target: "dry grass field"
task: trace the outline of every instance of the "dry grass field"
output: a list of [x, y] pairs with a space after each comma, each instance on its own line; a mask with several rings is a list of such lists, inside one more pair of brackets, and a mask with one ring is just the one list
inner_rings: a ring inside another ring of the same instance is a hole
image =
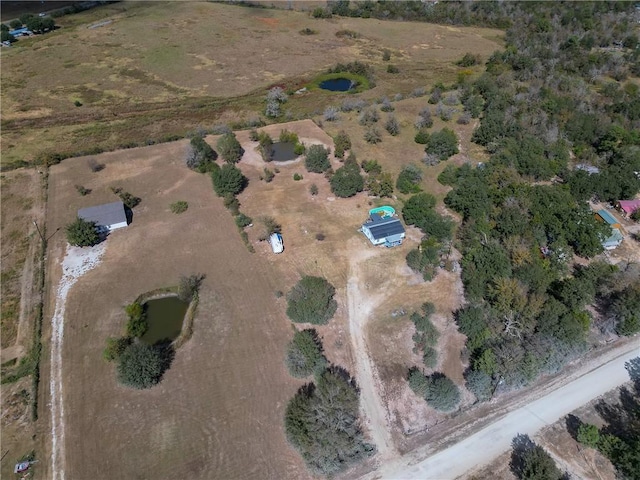
[[[249, 186], [239, 197], [242, 212], [254, 218], [254, 227], [247, 229], [256, 254], [249, 254], [221, 200], [214, 195], [209, 177], [189, 171], [183, 164], [187, 141], [108, 153], [93, 157], [107, 166], [103, 171], [92, 173], [85, 158], [68, 159], [50, 169], [48, 230], [53, 231], [73, 220], [76, 209], [116, 199], [109, 187], [120, 187], [142, 198], [130, 226], [110, 235], [102, 262], [78, 281], [67, 298], [63, 355], [63, 396], [66, 413], [66, 470], [70, 478], [174, 478], [188, 471], [190, 478], [303, 478], [308, 475], [297, 453], [286, 443], [282, 419], [285, 405], [301, 383], [287, 374], [282, 357], [293, 328], [284, 313], [287, 303], [275, 293], [287, 291], [303, 274], [322, 275], [336, 286], [339, 309], [329, 324], [318, 328], [328, 359], [357, 375], [363, 359], [373, 358], [373, 378], [356, 378], [381, 392], [384, 419], [366, 424], [374, 439], [386, 422], [400, 439], [417, 407], [422, 422], [434, 415], [402, 385], [403, 369], [414, 363], [407, 324], [396, 330], [388, 320], [391, 309], [416, 307], [429, 299], [438, 305], [438, 326], [443, 332], [441, 368], [455, 380], [461, 381], [460, 349], [463, 343], [447, 315], [460, 303], [460, 276], [442, 271], [433, 283], [424, 283], [407, 271], [403, 256], [419, 242], [420, 234], [410, 228], [408, 242], [396, 249], [373, 248], [358, 231], [372, 203], [364, 193], [349, 199], [334, 198], [323, 175], [307, 173], [301, 161], [267, 165], [280, 171], [270, 184], [259, 179], [265, 165], [259, 158], [245, 130], [237, 135], [247, 151], [239, 165], [249, 180]], [[118, 335], [125, 322], [123, 307], [142, 292], [176, 283], [181, 274], [206, 273], [192, 339], [177, 352], [175, 362], [159, 386], [141, 393], [118, 386], [112, 366], [101, 359], [105, 338]], [[282, 226], [286, 252], [275, 256], [268, 245], [257, 241], [260, 215], [272, 215]], [[297, 133], [305, 143], [321, 143], [332, 148], [332, 139], [311, 121], [264, 127], [275, 138], [283, 127]], [[355, 274], [362, 296], [355, 301], [370, 302], [374, 315], [355, 327], [350, 324], [346, 285]], [[48, 269], [51, 287], [56, 285], [66, 245], [61, 235], [51, 240]], [[392, 143], [378, 145], [381, 164], [393, 170]], [[189, 202], [189, 209], [179, 216], [170, 212], [169, 205], [179, 199]], [[363, 351], [353, 351], [352, 336], [361, 335], [365, 340]], [[55, 298], [50, 289], [46, 319], [50, 318]], [[82, 185], [93, 192], [80, 197], [73, 185]], [[308, 190], [314, 182], [320, 193], [313, 197]], [[435, 184], [431, 174], [425, 176], [425, 185]], [[293, 173], [303, 174], [303, 180], [293, 181]], [[49, 411], [43, 411], [44, 423], [49, 422]], [[42, 371], [48, 371], [48, 351]], [[216, 137], [206, 138], [214, 146]]]
[[[22, 40], [10, 49], [2, 49], [2, 163], [31, 162], [40, 154], [85, 151], [91, 148], [115, 149], [122, 145], [160, 139], [170, 134], [182, 135], [200, 125], [206, 126], [253, 117], [263, 108], [264, 89], [273, 84], [283, 83], [292, 87], [303, 85], [317, 73], [338, 62], [364, 61], [374, 67], [377, 86], [363, 95], [366, 99], [409, 92], [415, 88], [454, 80], [459, 69], [453, 63], [469, 50], [485, 57], [500, 47], [501, 31], [477, 28], [458, 28], [418, 23], [342, 18], [315, 20], [305, 12], [251, 8], [211, 3], [183, 2], [121, 2], [58, 19], [60, 29], [48, 35]], [[332, 95], [317, 91], [290, 101], [287, 107], [293, 116], [308, 115], [332, 102]], [[399, 67], [400, 74], [388, 74], [381, 55], [385, 49], [392, 53], [391, 62]], [[353, 30], [361, 36], [355, 39], [335, 36], [339, 30]], [[317, 35], [299, 35], [302, 28], [316, 29]]]

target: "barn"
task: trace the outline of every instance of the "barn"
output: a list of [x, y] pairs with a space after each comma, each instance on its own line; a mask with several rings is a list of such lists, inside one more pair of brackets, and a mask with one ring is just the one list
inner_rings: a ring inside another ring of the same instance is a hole
[[373, 245], [383, 245], [390, 247], [402, 244], [405, 234], [405, 230], [399, 218], [372, 214], [367, 221], [362, 226], [361, 230]]
[[122, 202], [114, 202], [112, 203], [89, 207], [78, 210], [77, 214], [79, 218], [89, 222], [95, 222], [97, 229], [100, 233], [107, 233], [122, 227], [126, 227], [128, 223], [124, 205]]

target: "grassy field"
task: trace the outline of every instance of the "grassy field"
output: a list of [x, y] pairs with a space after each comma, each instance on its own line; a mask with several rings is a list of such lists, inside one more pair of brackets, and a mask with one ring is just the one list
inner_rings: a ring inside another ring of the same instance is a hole
[[[340, 18], [316, 21], [304, 12], [251, 8], [209, 3], [184, 2], [162, 3], [133, 3], [121, 2], [58, 19], [61, 28], [50, 34], [20, 41], [11, 49], [2, 49], [2, 164], [6, 166], [42, 160], [45, 154], [84, 152], [115, 149], [121, 146], [162, 140], [171, 135], [184, 135], [199, 125], [204, 127], [256, 117], [262, 109], [265, 88], [280, 83], [293, 87], [302, 86], [320, 72], [338, 62], [363, 61], [374, 67], [377, 87], [361, 95], [370, 99], [397, 93], [406, 94], [415, 88], [454, 80], [459, 69], [453, 62], [470, 50], [485, 57], [500, 46], [500, 31], [476, 28], [458, 28], [416, 23], [383, 22], [375, 20]], [[285, 107], [294, 118], [322, 110], [335, 99], [336, 95], [318, 91], [292, 101]], [[385, 49], [391, 52], [391, 63], [399, 67], [400, 74], [388, 74], [381, 55]], [[335, 36], [339, 30], [350, 30], [360, 34], [356, 39]], [[298, 32], [306, 27], [318, 32], [314, 35], [302, 35]], [[144, 25], [144, 35], [140, 34], [140, 25]]]

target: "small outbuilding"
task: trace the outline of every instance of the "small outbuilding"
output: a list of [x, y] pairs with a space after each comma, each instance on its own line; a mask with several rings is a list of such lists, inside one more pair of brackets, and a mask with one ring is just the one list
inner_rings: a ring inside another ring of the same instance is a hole
[[607, 223], [613, 228], [617, 229], [621, 228], [620, 222], [616, 219], [614, 215], [605, 209], [600, 209], [596, 214], [596, 219]]
[[77, 214], [79, 218], [89, 222], [95, 222], [97, 230], [101, 233], [107, 233], [117, 229], [128, 226], [127, 216], [123, 202], [114, 202], [106, 204], [80, 209]]
[[621, 244], [623, 240], [623, 236], [621, 232], [618, 228], [612, 228], [612, 235], [601, 242], [604, 249], [608, 250], [612, 250], [616, 248]]
[[640, 198], [635, 200], [620, 200], [616, 206], [626, 215], [631, 215], [636, 209], [640, 209]]
[[394, 216], [385, 216], [374, 213], [370, 215], [369, 219], [363, 224], [361, 230], [374, 246], [383, 244], [387, 247], [391, 247], [402, 244], [406, 234], [405, 229], [400, 220]]

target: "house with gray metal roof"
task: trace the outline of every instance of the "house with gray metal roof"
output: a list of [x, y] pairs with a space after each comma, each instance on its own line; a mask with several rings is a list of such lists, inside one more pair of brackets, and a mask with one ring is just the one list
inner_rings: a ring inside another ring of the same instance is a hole
[[367, 221], [362, 226], [361, 230], [373, 245], [383, 245], [390, 247], [402, 244], [405, 235], [405, 230], [399, 218], [372, 214]]
[[115, 202], [111, 203], [85, 208], [78, 210], [78, 217], [88, 222], [95, 222], [97, 230], [101, 233], [107, 233], [119, 228], [128, 226], [127, 218], [123, 202]]

